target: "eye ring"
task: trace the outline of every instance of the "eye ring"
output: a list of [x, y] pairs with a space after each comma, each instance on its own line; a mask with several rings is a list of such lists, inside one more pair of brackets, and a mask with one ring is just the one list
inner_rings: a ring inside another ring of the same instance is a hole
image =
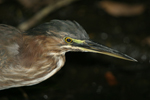
[[70, 37], [66, 37], [65, 40], [66, 43], [72, 43], [73, 42], [71, 38]]

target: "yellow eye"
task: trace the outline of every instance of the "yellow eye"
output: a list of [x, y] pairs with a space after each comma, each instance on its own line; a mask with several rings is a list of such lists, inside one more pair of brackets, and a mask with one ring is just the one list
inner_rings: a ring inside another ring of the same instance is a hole
[[70, 37], [66, 37], [65, 40], [66, 43], [72, 43], [72, 39]]

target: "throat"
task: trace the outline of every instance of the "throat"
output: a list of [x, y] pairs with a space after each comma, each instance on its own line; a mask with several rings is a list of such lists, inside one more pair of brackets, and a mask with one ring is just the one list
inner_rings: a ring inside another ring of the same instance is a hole
[[44, 73], [46, 74], [42, 77], [36, 80], [41, 81], [46, 80], [48, 78], [52, 76], [57, 72], [63, 67], [65, 61], [64, 57], [60, 56], [60, 57], [54, 59], [58, 59], [56, 60], [56, 64], [53, 64], [48, 67], [50, 67], [48, 71], [47, 69], [47, 73]]
[[60, 56], [56, 57], [52, 57], [55, 59], [48, 61], [50, 62], [46, 64], [48, 65], [42, 66], [40, 68], [40, 65], [36, 73], [33, 74], [34, 78], [29, 81], [24, 82], [25, 84], [32, 85], [39, 83], [47, 79], [52, 76], [62, 68], [64, 64], [65, 60], [64, 56]]
[[25, 77], [25, 80], [20, 84], [28, 86], [31, 85], [37, 84], [51, 77], [52, 76], [62, 68], [65, 62], [65, 57], [64, 55], [60, 55], [58, 56], [47, 56], [46, 58], [42, 58], [38, 61], [36, 61], [36, 62], [31, 65], [33, 66], [28, 67], [28, 69], [26, 73], [27, 74], [31, 76]]

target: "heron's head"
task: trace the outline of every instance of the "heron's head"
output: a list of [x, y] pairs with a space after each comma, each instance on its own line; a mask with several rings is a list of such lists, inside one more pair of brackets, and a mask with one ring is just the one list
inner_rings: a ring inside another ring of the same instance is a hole
[[118, 58], [119, 58], [131, 61], [136, 61], [136, 60], [129, 56], [118, 51], [102, 45], [91, 41], [89, 38], [88, 34], [86, 32], [77, 22], [73, 22], [68, 20], [52, 20], [52, 21], [45, 23], [27, 32], [27, 35], [35, 36], [39, 36], [40, 39], [40, 37], [45, 40], [46, 40], [45, 47], [49, 48], [49, 50], [53, 51], [57, 51], [57, 53], [64, 53], [70, 51], [76, 51], [89, 52], [98, 53], [111, 56]]

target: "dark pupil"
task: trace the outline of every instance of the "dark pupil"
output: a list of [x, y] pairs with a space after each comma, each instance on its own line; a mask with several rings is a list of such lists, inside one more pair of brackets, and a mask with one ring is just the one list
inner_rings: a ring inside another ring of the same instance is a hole
[[67, 42], [71, 42], [71, 39], [67, 39]]

